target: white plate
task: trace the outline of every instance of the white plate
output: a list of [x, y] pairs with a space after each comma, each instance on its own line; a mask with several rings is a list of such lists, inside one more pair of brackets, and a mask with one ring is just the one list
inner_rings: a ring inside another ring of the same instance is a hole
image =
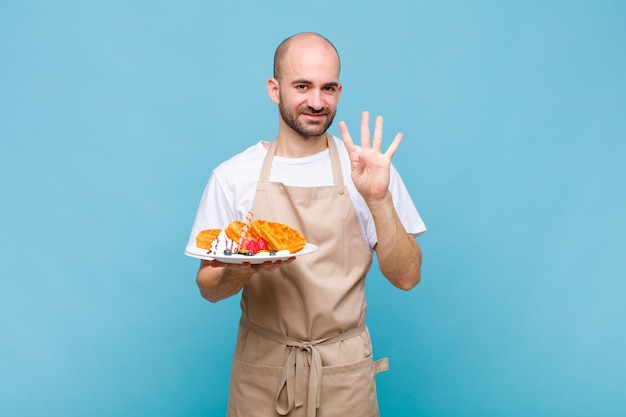
[[303, 249], [293, 254], [279, 255], [271, 255], [267, 254], [250, 256], [236, 254], [232, 255], [209, 255], [208, 250], [192, 246], [187, 247], [185, 251], [185, 255], [199, 259], [212, 260], [217, 260], [221, 262], [228, 263], [239, 264], [247, 262], [251, 264], [260, 264], [269, 261], [273, 261], [286, 260], [292, 257], [309, 254], [317, 250], [317, 246], [313, 244], [307, 243]]

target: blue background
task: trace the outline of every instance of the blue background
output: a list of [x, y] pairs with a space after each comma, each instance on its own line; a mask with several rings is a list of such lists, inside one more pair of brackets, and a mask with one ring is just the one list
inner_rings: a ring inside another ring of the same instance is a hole
[[328, 36], [341, 52], [344, 90], [337, 118], [357, 130], [361, 110], [386, 116], [387, 139], [400, 130], [406, 137], [394, 159], [430, 231], [418, 239], [424, 250], [423, 282], [408, 294], [393, 288], [375, 269], [368, 278], [369, 318], [377, 357], [390, 356], [392, 370], [377, 377], [383, 416], [626, 416], [626, 268], [626, 101], [626, 2], [616, 1], [455, 1], [315, 2], [87, 1], [0, 1], [0, 416], [224, 416], [228, 374], [238, 315], [238, 298], [211, 305], [199, 296], [194, 280], [198, 262], [182, 255], [203, 187], [214, 165], [259, 140], [275, 137], [278, 113], [264, 91], [276, 45], [291, 33], [312, 30]]

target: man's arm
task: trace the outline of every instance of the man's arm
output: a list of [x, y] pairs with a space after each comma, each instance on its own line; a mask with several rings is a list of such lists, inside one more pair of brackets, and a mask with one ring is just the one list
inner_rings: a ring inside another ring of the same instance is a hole
[[295, 256], [286, 260], [270, 261], [259, 264], [241, 263], [243, 264], [228, 264], [213, 260], [202, 260], [197, 275], [196, 280], [201, 294], [204, 298], [213, 303], [225, 299], [238, 293], [248, 281], [254, 277], [257, 272], [264, 271], [270, 271], [278, 267], [283, 264], [287, 264], [295, 260]]
[[238, 293], [245, 284], [255, 273], [254, 269], [240, 265], [217, 265], [222, 263], [214, 261], [202, 260], [197, 275], [196, 280], [201, 294], [204, 298], [213, 303], [227, 298]]
[[356, 147], [344, 122], [340, 122], [339, 126], [344, 144], [350, 156], [351, 164], [351, 176], [356, 188], [364, 199], [372, 214], [377, 235], [377, 243], [375, 247], [378, 256], [379, 266], [383, 275], [399, 288], [406, 290], [413, 288], [420, 281], [420, 272], [422, 257], [421, 249], [412, 235], [408, 234], [401, 223], [395, 210], [389, 190], [391, 159], [398, 147], [402, 139], [402, 134], [398, 133], [385, 153], [381, 153], [382, 139], [383, 117], [377, 116], [375, 123], [374, 134], [370, 142], [369, 119], [369, 112], [363, 112], [361, 120], [361, 148]]
[[404, 290], [409, 290], [419, 283], [421, 275], [420, 271], [422, 260], [421, 249], [412, 234], [407, 234], [395, 211], [390, 192], [381, 200], [366, 202], [373, 216], [377, 237], [376, 251], [380, 270], [387, 279], [395, 286]]

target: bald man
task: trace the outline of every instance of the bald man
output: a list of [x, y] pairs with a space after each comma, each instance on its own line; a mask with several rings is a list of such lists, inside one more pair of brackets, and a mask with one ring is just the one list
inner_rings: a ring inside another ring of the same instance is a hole
[[279, 45], [274, 55], [274, 74], [267, 82], [267, 93], [278, 108], [278, 133], [272, 141], [260, 141], [215, 168], [204, 191], [187, 246], [195, 246], [195, 238], [200, 230], [223, 227], [234, 219], [244, 220], [250, 210], [255, 218], [285, 223], [299, 230], [318, 249], [312, 253], [275, 262], [234, 264], [213, 259], [202, 259], [196, 281], [203, 297], [213, 303], [241, 292], [241, 320], [232, 366], [227, 415], [240, 417], [297, 416], [317, 417], [379, 416], [374, 376], [387, 368], [387, 359], [374, 361], [371, 341], [366, 322], [365, 278], [376, 250], [379, 270], [396, 287], [407, 291], [419, 283], [422, 254], [415, 237], [427, 230], [391, 160], [403, 136], [398, 133], [385, 152], [382, 148], [383, 117], [376, 117], [372, 136], [368, 112], [361, 114], [361, 146], [355, 145], [345, 122], [338, 123], [342, 140], [327, 133], [333, 121], [342, 91], [339, 54], [330, 41], [317, 33], [300, 33], [288, 38]]

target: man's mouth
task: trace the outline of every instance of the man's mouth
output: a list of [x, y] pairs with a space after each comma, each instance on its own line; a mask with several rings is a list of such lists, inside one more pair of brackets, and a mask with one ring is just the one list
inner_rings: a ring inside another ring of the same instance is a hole
[[308, 113], [304, 112], [306, 113], [302, 113], [302, 115], [309, 119], [313, 120], [317, 120], [316, 121], [324, 118], [327, 117], [327, 113], [323, 112], [319, 113]]

